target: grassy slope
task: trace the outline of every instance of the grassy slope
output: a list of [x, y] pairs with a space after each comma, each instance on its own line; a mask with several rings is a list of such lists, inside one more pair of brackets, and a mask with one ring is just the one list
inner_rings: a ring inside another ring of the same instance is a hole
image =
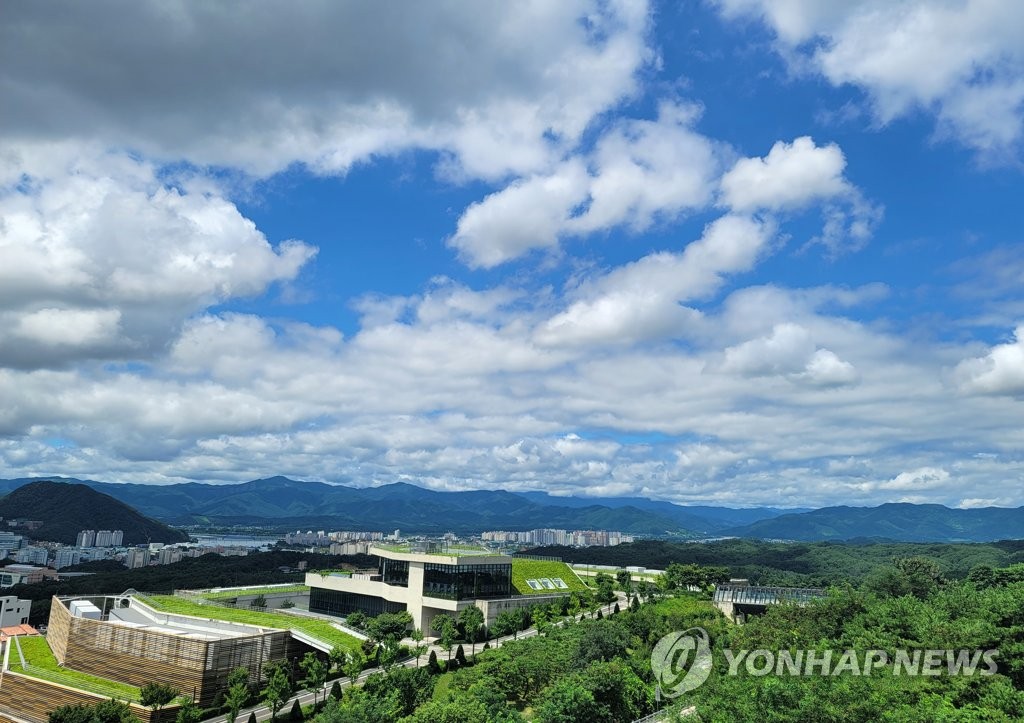
[[[516, 593], [524, 595], [534, 595], [558, 593], [568, 593], [575, 590], [586, 590], [586, 586], [566, 563], [562, 562], [533, 560], [529, 559], [514, 558], [512, 564], [512, 583]], [[545, 589], [537, 591], [530, 588], [526, 580], [541, 578], [560, 578], [568, 585], [568, 589], [562, 590], [558, 589], [552, 590]]]
[[137, 687], [65, 668], [59, 666], [45, 638], [41, 636], [29, 636], [18, 639], [28, 667], [23, 669], [15, 650], [10, 657], [10, 670], [34, 677], [118, 699], [138, 702], [140, 691]]
[[164, 612], [180, 614], [210, 619], [217, 619], [271, 628], [299, 630], [334, 646], [347, 650], [353, 650], [361, 644], [359, 640], [335, 628], [326, 620], [296, 616], [274, 612], [262, 612], [246, 609], [227, 608], [215, 605], [204, 605], [181, 598], [167, 595], [145, 596], [143, 601]]

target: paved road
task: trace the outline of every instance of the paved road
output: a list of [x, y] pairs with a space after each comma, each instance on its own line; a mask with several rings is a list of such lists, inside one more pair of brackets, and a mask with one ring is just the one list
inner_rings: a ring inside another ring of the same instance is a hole
[[[404, 667], [422, 667], [428, 663], [431, 650], [436, 652], [438, 659], [447, 660], [448, 653], [442, 648], [436, 645], [428, 645], [428, 649], [418, 660], [414, 658], [400, 664]], [[255, 712], [257, 721], [268, 721], [271, 717], [271, 710], [262, 704], [241, 710], [236, 722], [247, 723], [250, 713]], [[296, 697], [302, 706], [312, 705], [314, 701], [314, 692], [306, 690], [289, 698], [278, 714], [286, 717], [290, 711]], [[538, 634], [537, 628], [532, 627], [515, 635], [510, 635], [488, 641], [493, 649], [510, 641], [534, 636]], [[617, 601], [622, 610], [628, 606], [628, 599], [621, 593], [617, 593], [618, 600], [601, 608], [603, 615], [611, 614]], [[361, 683], [372, 674], [383, 672], [380, 667], [365, 670], [357, 679], [357, 683]], [[330, 681], [324, 685], [323, 689], [317, 692], [317, 701], [323, 701], [335, 681]], [[337, 680], [343, 689], [348, 687], [353, 683], [347, 678]], [[483, 643], [477, 643], [477, 653], [482, 647]], [[407, 644], [413, 642], [406, 639]], [[219, 716], [210, 720], [218, 720]]]

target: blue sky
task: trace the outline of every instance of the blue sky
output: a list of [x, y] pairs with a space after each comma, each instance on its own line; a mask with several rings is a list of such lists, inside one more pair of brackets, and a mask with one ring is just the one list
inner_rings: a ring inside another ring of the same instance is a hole
[[0, 476], [63, 475], [124, 482], [240, 481], [273, 475], [364, 485], [409, 481], [438, 489], [500, 488], [595, 496], [642, 495], [686, 503], [811, 506], [909, 501], [965, 506], [1024, 505], [1024, 256], [1020, 212], [1024, 107], [1024, 7], [1012, 0], [885, 1], [735, 0], [677, 3], [572, 1], [530, 5], [458, 1], [401, 6], [332, 3], [264, 4], [258, 12], [224, 4], [18, 5], [0, 32], [0, 220]]

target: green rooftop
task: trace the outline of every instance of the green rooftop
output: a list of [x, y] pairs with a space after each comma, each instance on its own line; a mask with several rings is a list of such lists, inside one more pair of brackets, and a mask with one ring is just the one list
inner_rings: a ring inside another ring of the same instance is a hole
[[21, 659], [13, 650], [9, 659], [10, 670], [36, 678], [101, 695], [126, 701], [139, 702], [140, 692], [138, 687], [65, 668], [60, 666], [51, 650], [45, 637], [39, 636], [23, 636], [16, 639], [24, 657], [26, 666], [22, 668]]
[[167, 595], [153, 595], [151, 596], [139, 596], [141, 601], [160, 611], [209, 619], [221, 620], [269, 628], [300, 631], [334, 647], [350, 650], [357, 649], [361, 643], [358, 639], [334, 627], [329, 621], [277, 612], [263, 612], [254, 610], [225, 607], [215, 604], [203, 604], [180, 597]]
[[212, 601], [228, 600], [243, 596], [258, 595], [284, 594], [288, 593], [305, 594], [309, 593], [309, 587], [301, 584], [293, 585], [265, 586], [258, 586], [243, 588], [233, 588], [226, 590], [204, 591], [198, 593], [198, 597]]
[[[563, 562], [550, 560], [537, 560], [525, 558], [512, 558], [512, 584], [516, 594], [527, 595], [535, 595], [563, 593], [567, 594], [574, 591], [584, 591], [588, 589], [568, 564]], [[558, 581], [564, 583], [565, 587], [558, 586]]]

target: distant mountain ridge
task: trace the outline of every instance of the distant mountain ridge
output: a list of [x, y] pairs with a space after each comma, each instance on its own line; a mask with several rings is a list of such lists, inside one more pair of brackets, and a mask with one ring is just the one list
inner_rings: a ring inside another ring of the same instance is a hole
[[787, 514], [728, 529], [722, 533], [730, 536], [805, 541], [850, 540], [860, 538], [880, 538], [904, 542], [983, 542], [1024, 538], [1024, 508], [995, 508], [954, 509], [935, 504], [888, 503], [875, 507], [827, 507], [799, 514]]
[[30, 482], [17, 488], [0, 500], [0, 515], [4, 518], [26, 518], [41, 521], [42, 525], [30, 533], [34, 539], [73, 544], [82, 529], [102, 530], [123, 530], [123, 544], [130, 545], [153, 542], [167, 543], [189, 541], [187, 535], [162, 523], [144, 516], [125, 504], [84, 484], [72, 484], [44, 480]]
[[[875, 507], [834, 506], [815, 510], [767, 508], [736, 509], [710, 506], [687, 506], [635, 497], [601, 498], [558, 497], [542, 492], [515, 493], [502, 490], [435, 491], [404, 482], [365, 488], [300, 481], [281, 476], [235, 484], [209, 484], [193, 483], [166, 485], [125, 484], [52, 478], [86, 486], [110, 496], [151, 517], [173, 524], [266, 525], [307, 529], [400, 530], [411, 533], [472, 533], [490, 529], [525, 530], [538, 528], [619, 530], [627, 534], [670, 535], [686, 538], [728, 536], [805, 541], [838, 541], [866, 538], [921, 542], [986, 541], [1024, 538], [1024, 508], [985, 508], [962, 510], [931, 504], [890, 503]], [[39, 478], [0, 480], [0, 492], [18, 488]]]
[[[440, 492], [405, 483], [363, 488], [299, 481], [281, 476], [238, 484], [219, 485], [192, 483], [159, 486], [153, 485], [109, 483], [71, 479], [66, 481], [85, 485], [109, 495], [152, 517], [174, 524], [202, 523], [232, 525], [293, 523], [296, 527], [320, 529], [392, 530], [396, 528], [419, 533], [478, 532], [489, 529], [527, 530], [537, 528], [584, 529], [609, 529], [634, 534], [698, 537], [714, 534], [724, 528], [784, 513], [784, 509], [738, 510], [711, 507], [691, 508], [639, 498], [560, 498], [541, 493], [516, 493], [500, 490]], [[33, 479], [0, 480], [0, 493], [35, 480]]]

